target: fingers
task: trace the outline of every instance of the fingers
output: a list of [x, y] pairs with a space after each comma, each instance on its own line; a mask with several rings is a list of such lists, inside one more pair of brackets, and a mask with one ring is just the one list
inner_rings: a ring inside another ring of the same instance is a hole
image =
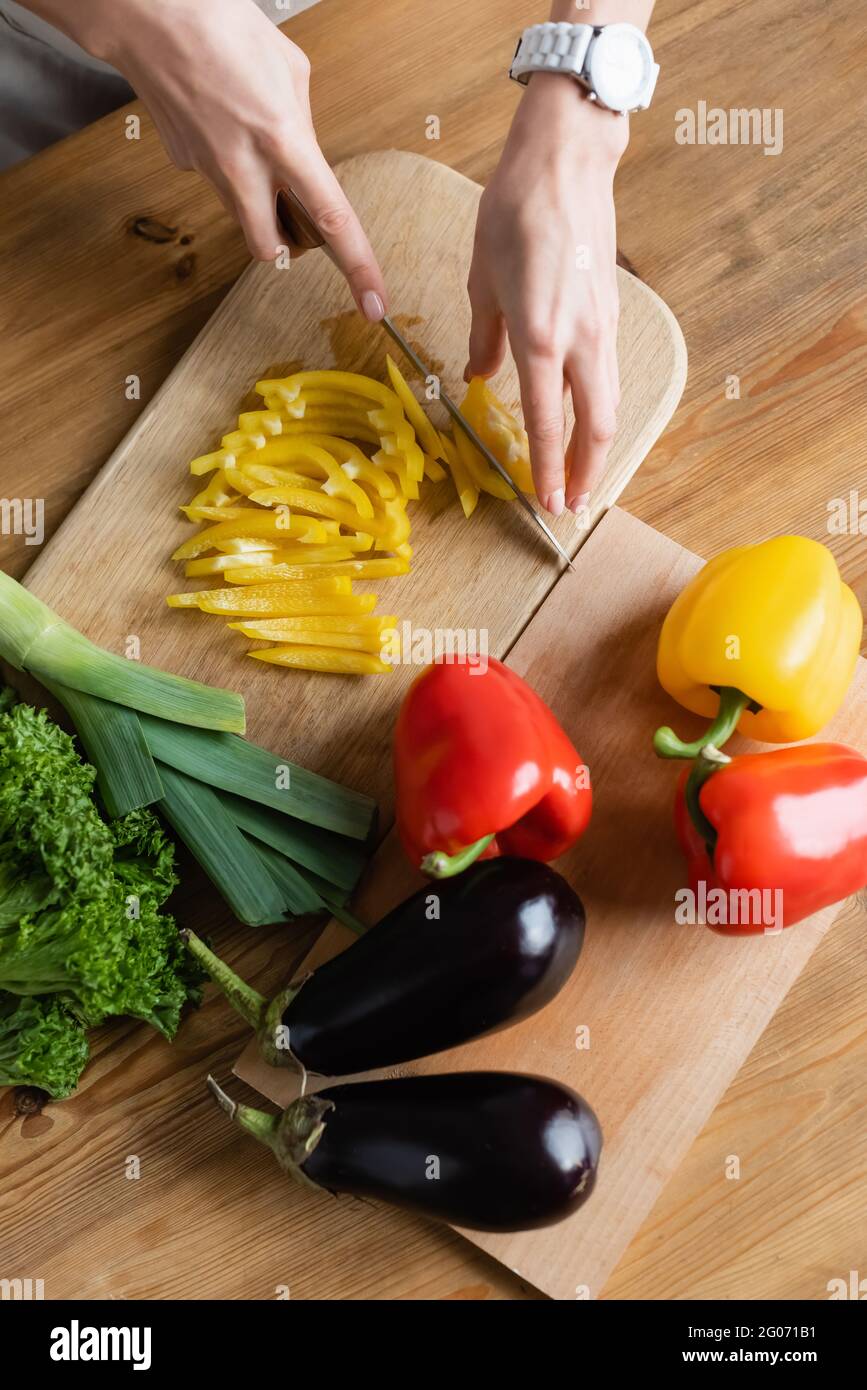
[[506, 344], [506, 329], [504, 320], [487, 277], [477, 272], [474, 265], [471, 269], [467, 287], [471, 306], [472, 319], [469, 343], [469, 358], [464, 374], [465, 381], [469, 382], [473, 376], [488, 377], [494, 375], [502, 363]]
[[568, 452], [569, 468], [565, 503], [574, 513], [587, 504], [591, 492], [603, 471], [616, 427], [616, 361], [612, 364], [611, 350], [598, 343], [595, 350], [587, 349], [567, 360], [566, 375], [571, 387], [575, 416], [575, 425]]
[[516, 357], [525, 425], [529, 442], [530, 458], [536, 494], [543, 507], [556, 517], [564, 510], [565, 488], [563, 374], [563, 364], [555, 355], [523, 354]]
[[233, 207], [235, 215], [240, 224], [251, 255], [260, 261], [273, 261], [280, 246], [286, 244], [286, 233], [281, 229], [276, 217], [276, 197], [267, 165], [250, 157], [249, 162], [233, 168], [223, 187], [217, 182], [217, 188], [227, 206]]
[[317, 145], [313, 144], [310, 156], [301, 165], [286, 173], [285, 180], [300, 199], [326, 240], [339, 267], [345, 276], [360, 312], [370, 321], [379, 321], [386, 311], [387, 300], [383, 277], [371, 247], [360, 223], [340, 184]]

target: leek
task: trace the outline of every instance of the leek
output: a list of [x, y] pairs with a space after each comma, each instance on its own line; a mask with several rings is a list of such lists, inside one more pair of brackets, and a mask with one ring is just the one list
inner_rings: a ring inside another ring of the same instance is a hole
[[276, 851], [264, 844], [245, 837], [260, 859], [264, 869], [271, 877], [277, 886], [282, 896], [286, 910], [294, 916], [325, 912], [326, 905], [320, 896], [299, 871], [286, 859]]
[[64, 707], [72, 720], [88, 759], [97, 771], [97, 786], [109, 817], [119, 818], [136, 809], [153, 804], [164, 796], [163, 785], [145, 739], [136, 711], [43, 679], [43, 684]]
[[165, 793], [159, 809], [218, 889], [238, 920], [253, 926], [266, 925], [282, 921], [286, 914], [285, 895], [273, 878], [266, 872], [259, 853], [234, 824], [213, 791], [166, 766], [159, 766]]
[[294, 764], [264, 749], [232, 735], [195, 729], [179, 730], [162, 720], [142, 714], [141, 720], [148, 746], [154, 758], [203, 783], [251, 800], [308, 823], [359, 840], [366, 840], [373, 828], [376, 808], [371, 799]]
[[332, 885], [331, 892], [354, 889], [369, 856], [360, 843], [286, 816], [273, 814], [270, 810], [249, 800], [220, 792], [220, 800], [237, 826], [247, 834], [269, 846], [306, 871], [305, 878], [316, 886], [316, 881]]
[[243, 697], [149, 667], [102, 649], [60, 618], [33, 594], [0, 571], [0, 656], [17, 670], [29, 672], [43, 683], [51, 682], [178, 723], [242, 735], [245, 728]]

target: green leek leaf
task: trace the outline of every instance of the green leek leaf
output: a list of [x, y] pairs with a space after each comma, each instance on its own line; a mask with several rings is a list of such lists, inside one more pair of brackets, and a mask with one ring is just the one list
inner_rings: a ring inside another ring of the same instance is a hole
[[154, 803], [163, 797], [163, 786], [146, 742], [136, 711], [43, 679], [43, 684], [65, 708], [73, 722], [88, 759], [97, 770], [97, 785], [109, 817], [122, 818], [131, 811]]
[[365, 840], [371, 832], [376, 812], [375, 804], [371, 799], [296, 765], [241, 738], [227, 734], [190, 728], [180, 729], [165, 721], [144, 715], [141, 721], [149, 748], [155, 759], [204, 784], [249, 799], [306, 822], [360, 840]]
[[252, 926], [268, 925], [285, 919], [284, 895], [266, 869], [257, 851], [233, 822], [212, 790], [166, 765], [159, 764], [158, 769], [164, 788], [164, 797], [158, 807], [219, 891], [238, 920]]

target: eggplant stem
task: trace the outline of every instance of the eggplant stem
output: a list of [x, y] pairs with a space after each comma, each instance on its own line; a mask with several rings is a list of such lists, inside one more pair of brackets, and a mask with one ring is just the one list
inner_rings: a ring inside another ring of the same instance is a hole
[[422, 871], [435, 879], [443, 879], [458, 875], [472, 865], [481, 855], [494, 839], [496, 832], [492, 832], [465, 848], [450, 856], [443, 851], [435, 851], [425, 856], [420, 865]]
[[236, 1011], [258, 1032], [265, 1022], [269, 1001], [252, 988], [214, 953], [191, 930], [185, 930], [182, 935], [189, 951], [205, 969], [214, 983], [218, 986]]
[[734, 687], [721, 687], [718, 713], [705, 734], [692, 743], [684, 743], [669, 726], [660, 727], [654, 735], [653, 744], [657, 756], [664, 758], [691, 759], [699, 756], [709, 744], [718, 749], [732, 737], [743, 713], [753, 703], [749, 696]]
[[220, 1107], [231, 1119], [261, 1142], [273, 1149], [280, 1121], [280, 1115], [271, 1115], [255, 1108], [234, 1102], [218, 1084], [213, 1076], [209, 1075], [207, 1079], [208, 1088]]

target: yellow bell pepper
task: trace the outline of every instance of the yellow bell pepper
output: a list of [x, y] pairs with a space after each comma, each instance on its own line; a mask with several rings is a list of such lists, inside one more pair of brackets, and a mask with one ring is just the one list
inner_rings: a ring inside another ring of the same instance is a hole
[[835, 559], [825, 545], [801, 536], [783, 536], [755, 545], [731, 549], [711, 560], [679, 595], [664, 622], [659, 642], [657, 666], [660, 683], [683, 707], [716, 721], [703, 738], [687, 745], [668, 729], [658, 731], [654, 745], [661, 756], [691, 757], [710, 744], [719, 747], [737, 727], [745, 736], [771, 743], [803, 741], [818, 733], [840, 707], [853, 677], [863, 631], [863, 616], [853, 591], [843, 583]]
[[[468, 388], [461, 406], [461, 411], [482, 441], [525, 493], [534, 494], [534, 487], [530, 463], [528, 438], [526, 432], [507, 408], [490, 389], [483, 378], [474, 376]], [[508, 498], [513, 499], [514, 494], [506, 487]]]

